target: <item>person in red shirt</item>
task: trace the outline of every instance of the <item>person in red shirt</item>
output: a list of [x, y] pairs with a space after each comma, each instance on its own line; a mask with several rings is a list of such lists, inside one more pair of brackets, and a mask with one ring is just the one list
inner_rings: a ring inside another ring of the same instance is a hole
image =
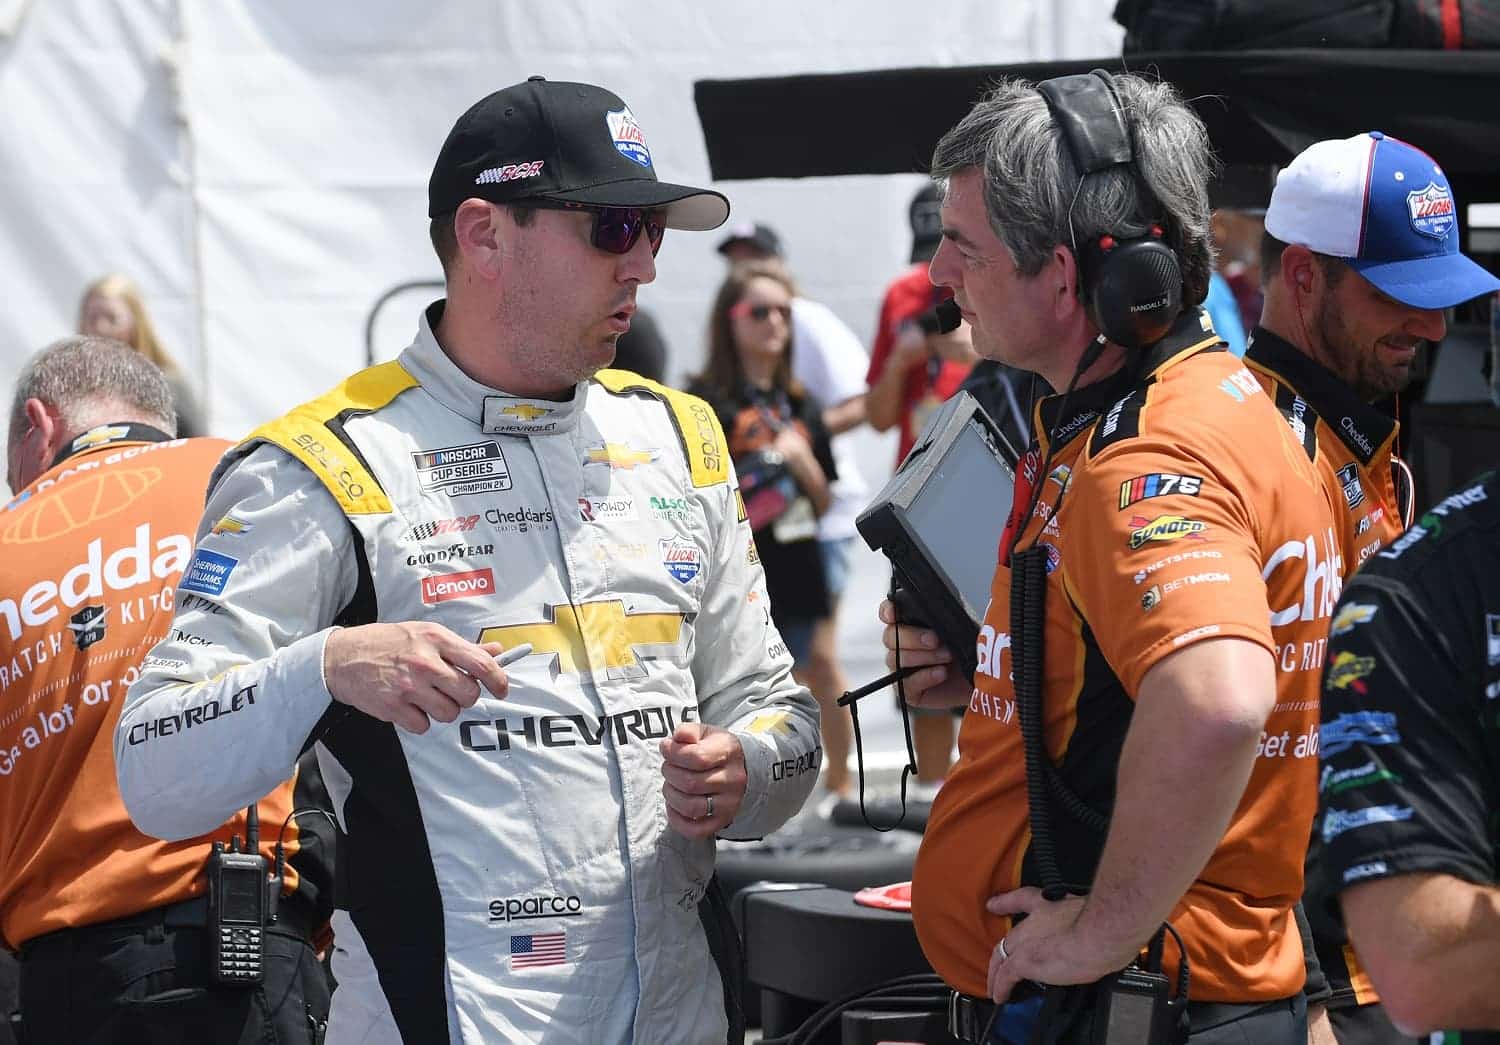
[[[311, 1039], [328, 1014], [330, 989], [309, 940], [332, 910], [332, 828], [311, 806], [327, 803], [316, 769], [306, 766], [258, 803], [263, 854], [271, 861], [284, 823], [288, 867], [276, 923], [263, 929], [263, 983], [240, 986], [210, 981], [205, 865], [213, 842], [247, 837], [244, 812], [208, 836], [168, 842], [142, 835], [126, 813], [116, 780], [113, 737], [128, 688], [155, 644], [169, 631], [178, 601], [207, 600], [179, 581], [188, 562], [210, 474], [230, 443], [208, 438], [177, 439], [171, 387], [155, 365], [117, 340], [87, 336], [65, 339], [38, 353], [20, 373], [9, 425], [6, 478], [16, 496], [0, 510], [0, 836], [0, 935], [7, 950], [19, 951], [21, 1007], [27, 1041], [59, 1044]], [[227, 516], [208, 525], [234, 533], [238, 521]]]
[[[952, 1029], [965, 1041], [1026, 1042], [1039, 1016], [1026, 984], [1096, 985], [1138, 958], [1164, 921], [1182, 937], [1164, 952], [1169, 978], [1190, 958], [1189, 1017], [1194, 1044], [1252, 1041], [1275, 1045], [1306, 1043], [1303, 952], [1294, 917], [1316, 797], [1319, 668], [1341, 582], [1333, 508], [1308, 457], [1253, 375], [1226, 350], [1202, 309], [1212, 265], [1206, 186], [1213, 165], [1203, 125], [1169, 85], [1096, 72], [1043, 83], [1003, 82], [938, 143], [931, 170], [943, 188], [943, 242], [930, 264], [933, 282], [951, 288], [982, 355], [1038, 374], [1062, 393], [1040, 401], [998, 562], [976, 549], [974, 568], [994, 571], [972, 678], [953, 668], [934, 631], [896, 624], [893, 604], [882, 605], [889, 661], [921, 668], [907, 680], [908, 698], [933, 706], [966, 706], [956, 763], [935, 802], [913, 875], [913, 920], [926, 957], [955, 992]], [[1115, 262], [1120, 248], [1152, 265], [1139, 291]], [[1095, 1019], [1089, 990], [1053, 994]], [[1025, 578], [1014, 617], [1012, 566]], [[1277, 655], [1289, 645], [1299, 654], [1285, 669]]]
[[978, 356], [974, 355], [966, 324], [950, 335], [924, 333], [917, 320], [953, 295], [950, 289], [933, 285], [928, 274], [928, 263], [941, 239], [937, 219], [938, 197], [934, 187], [927, 186], [916, 195], [909, 209], [914, 238], [910, 266], [888, 285], [883, 297], [867, 378], [867, 412], [871, 425], [880, 432], [900, 425], [896, 464], [904, 460], [931, 411], [958, 390]]
[[[967, 323], [949, 334], [927, 333], [919, 320], [952, 295], [951, 289], [934, 285], [928, 275], [928, 263], [940, 241], [939, 196], [935, 186], [926, 186], [915, 195], [908, 211], [913, 234], [911, 265], [888, 285], [883, 298], [867, 378], [866, 413], [871, 426], [881, 432], [900, 425], [895, 465], [905, 458], [933, 410], [958, 391], [978, 357], [973, 352]], [[912, 707], [913, 740], [917, 764], [916, 782], [908, 794], [917, 801], [931, 802], [951, 765], [956, 726], [949, 712]]]

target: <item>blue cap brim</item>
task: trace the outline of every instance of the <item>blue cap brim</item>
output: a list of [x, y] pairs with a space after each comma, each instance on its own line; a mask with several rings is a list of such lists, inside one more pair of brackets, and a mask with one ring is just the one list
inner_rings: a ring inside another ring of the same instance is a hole
[[1439, 256], [1387, 262], [1368, 262], [1351, 259], [1346, 263], [1381, 291], [1398, 302], [1414, 308], [1435, 310], [1453, 307], [1485, 294], [1500, 290], [1500, 280], [1463, 254], [1449, 254]]

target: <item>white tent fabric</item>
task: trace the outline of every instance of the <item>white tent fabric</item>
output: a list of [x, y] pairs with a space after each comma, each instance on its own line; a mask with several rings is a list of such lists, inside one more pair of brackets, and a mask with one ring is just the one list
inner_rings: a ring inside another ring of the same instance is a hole
[[[165, 343], [201, 391], [213, 432], [234, 437], [329, 386], [364, 362], [364, 326], [377, 299], [394, 284], [440, 275], [426, 238], [425, 187], [432, 160], [453, 118], [481, 95], [534, 73], [604, 84], [626, 98], [645, 129], [662, 176], [705, 183], [708, 165], [691, 97], [694, 79], [1108, 55], [1119, 51], [1119, 29], [1107, 20], [1113, 0], [957, 0], [937, 6], [882, 0], [790, 0], [713, 4], [673, 0], [611, 6], [582, 0], [359, 0], [0, 0], [0, 267], [6, 292], [0, 314], [0, 367], [8, 387], [28, 354], [74, 328], [79, 290], [104, 271], [124, 271], [141, 285]], [[918, 178], [869, 177], [723, 184], [737, 219], [769, 221], [779, 229], [807, 295], [831, 305], [868, 343], [882, 286], [904, 263], [909, 241], [904, 209]], [[675, 376], [699, 364], [706, 306], [721, 273], [715, 234], [673, 233], [661, 254], [658, 281], [640, 294], [667, 334]], [[376, 319], [377, 356], [389, 357], [408, 339], [429, 291], [395, 297]]]

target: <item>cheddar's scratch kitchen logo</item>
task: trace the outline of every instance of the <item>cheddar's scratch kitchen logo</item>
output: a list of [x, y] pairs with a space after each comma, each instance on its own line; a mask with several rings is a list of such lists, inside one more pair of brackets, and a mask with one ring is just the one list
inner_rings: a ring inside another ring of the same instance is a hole
[[1133, 551], [1150, 542], [1169, 542], [1184, 539], [1202, 540], [1201, 534], [1207, 529], [1206, 524], [1178, 514], [1166, 514], [1149, 520], [1142, 516], [1133, 516], [1130, 523], [1133, 528], [1129, 538], [1129, 546]]

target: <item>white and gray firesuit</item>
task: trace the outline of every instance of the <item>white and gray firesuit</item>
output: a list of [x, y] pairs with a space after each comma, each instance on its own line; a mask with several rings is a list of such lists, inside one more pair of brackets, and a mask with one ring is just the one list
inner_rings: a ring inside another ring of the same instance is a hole
[[[793, 816], [814, 786], [820, 757], [817, 704], [791, 676], [791, 660], [771, 621], [764, 581], [718, 423], [703, 402], [621, 371], [602, 371], [563, 402], [513, 397], [478, 384], [453, 365], [432, 336], [442, 304], [436, 304], [399, 360], [372, 368], [256, 432], [221, 465], [181, 588], [173, 631], [149, 656], [120, 720], [115, 745], [121, 792], [135, 822], [149, 834], [176, 839], [206, 832], [287, 778], [299, 751], [314, 741], [344, 836], [329, 1042], [723, 1042], [727, 1025], [721, 983], [698, 911], [713, 872], [713, 842], [687, 840], [666, 826], [659, 745], [683, 721], [701, 720], [736, 732], [750, 777], [743, 805], [725, 837], [758, 838]], [[324, 643], [333, 625], [436, 620], [469, 640], [533, 645], [533, 653], [509, 667], [510, 694], [498, 700], [486, 692], [454, 722], [415, 735], [332, 701], [322, 671]]]

